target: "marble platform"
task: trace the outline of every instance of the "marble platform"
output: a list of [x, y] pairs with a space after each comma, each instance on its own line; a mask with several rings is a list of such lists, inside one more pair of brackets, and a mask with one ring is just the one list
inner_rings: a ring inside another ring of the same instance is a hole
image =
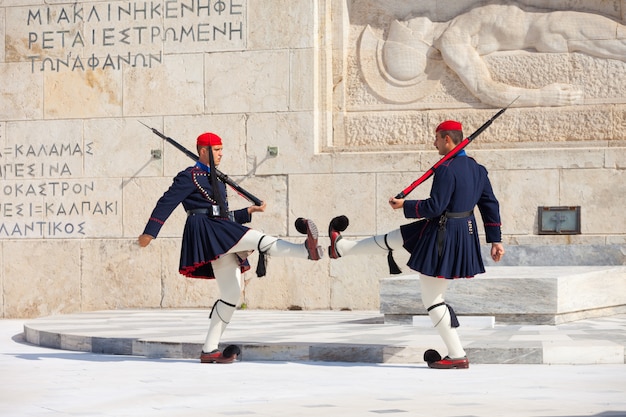
[[[550, 325], [559, 324], [589, 318], [601, 317], [626, 312], [626, 266], [504, 266], [487, 268], [486, 273], [471, 279], [451, 281], [445, 298], [459, 316], [465, 315], [478, 316], [494, 316], [497, 323], [535, 324]], [[421, 294], [418, 275], [401, 275], [403, 276], [385, 278], [380, 280], [380, 309], [386, 323], [411, 323], [414, 316], [426, 315], [421, 300]]]
[[[430, 325], [385, 324], [379, 311], [292, 311], [238, 310], [223, 336], [221, 345], [236, 344], [242, 349], [241, 361], [297, 361], [388, 363], [423, 363], [423, 355], [426, 349], [435, 349], [444, 354], [446, 349], [436, 330]], [[24, 322], [24, 339], [33, 345], [64, 350], [106, 354], [139, 356], [153, 358], [198, 358], [208, 327], [209, 309], [147, 309], [143, 310], [111, 310], [43, 317]], [[558, 325], [498, 325], [480, 328], [473, 327], [466, 317], [460, 317], [459, 335], [472, 364], [625, 364], [626, 314], [584, 320]]]

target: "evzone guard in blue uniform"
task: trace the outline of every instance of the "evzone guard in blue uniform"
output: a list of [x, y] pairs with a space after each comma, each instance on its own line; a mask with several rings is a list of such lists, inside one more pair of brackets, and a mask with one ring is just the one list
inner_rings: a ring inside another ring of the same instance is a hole
[[[408, 200], [391, 197], [389, 203], [393, 209], [403, 209], [406, 218], [421, 219], [383, 235], [375, 236], [358, 241], [343, 239], [341, 233], [349, 224], [347, 216], [334, 217], [329, 226], [330, 245], [329, 256], [334, 259], [351, 255], [378, 254], [387, 253], [391, 268], [394, 273], [400, 273], [391, 255], [393, 250], [405, 249], [411, 254], [407, 266], [420, 273], [420, 280], [422, 301], [432, 321], [448, 350], [447, 356], [443, 358], [434, 350], [429, 349], [425, 354], [425, 360], [431, 368], [447, 369], [454, 368], [469, 368], [469, 362], [456, 330], [458, 322], [452, 308], [444, 302], [444, 295], [450, 279], [470, 278], [485, 271], [481, 255], [479, 238], [473, 209], [477, 206], [482, 217], [487, 242], [491, 244], [491, 258], [498, 263], [505, 252], [501, 241], [501, 222], [498, 201], [494, 195], [486, 169], [463, 151], [436, 168], [429, 198], [422, 200]], [[434, 144], [440, 155], [446, 155], [463, 140], [462, 124], [458, 122], [449, 120], [442, 123], [436, 128]]]
[[177, 206], [182, 204], [187, 214], [182, 240], [179, 271], [182, 275], [192, 278], [216, 279], [221, 297], [214, 303], [210, 315], [210, 324], [200, 357], [201, 363], [232, 363], [240, 352], [237, 346], [232, 345], [221, 351], [218, 346], [222, 335], [233, 315], [240, 298], [242, 287], [242, 273], [250, 268], [245, 258], [254, 250], [258, 250], [261, 264], [265, 255], [318, 260], [323, 256], [322, 248], [317, 244], [318, 232], [314, 222], [300, 217], [296, 222], [296, 228], [308, 236], [303, 244], [296, 244], [267, 235], [242, 225], [251, 221], [252, 213], [265, 211], [266, 204], [230, 211], [228, 207], [226, 187], [211, 168], [219, 165], [223, 152], [222, 140], [217, 134], [203, 133], [197, 139], [198, 163], [178, 173], [170, 187], [157, 202], [142, 235], [138, 239], [139, 246], [144, 247], [157, 237], [162, 226]]

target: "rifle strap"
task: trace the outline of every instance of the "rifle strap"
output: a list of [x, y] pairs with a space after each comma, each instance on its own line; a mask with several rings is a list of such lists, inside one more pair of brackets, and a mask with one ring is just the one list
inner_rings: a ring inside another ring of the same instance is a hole
[[226, 207], [226, 204], [222, 195], [221, 190], [218, 185], [215, 163], [213, 155], [213, 147], [210, 145], [209, 150], [210, 174], [210, 180], [211, 186], [213, 190], [213, 195], [217, 203], [220, 208], [220, 213], [221, 217], [228, 217], [228, 211]]

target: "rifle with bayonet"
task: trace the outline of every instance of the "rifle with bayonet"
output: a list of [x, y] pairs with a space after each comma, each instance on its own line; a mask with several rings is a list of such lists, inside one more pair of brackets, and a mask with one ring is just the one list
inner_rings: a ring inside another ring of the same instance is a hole
[[[225, 174], [215, 168], [215, 174], [220, 180], [232, 188], [238, 193], [257, 206], [262, 206], [262, 201], [236, 183]], [[175, 140], [165, 135], [154, 128], [150, 127], [143, 122], [139, 121], [142, 124], [152, 131], [152, 132], [184, 153], [188, 157], [197, 162], [199, 158], [196, 154], [192, 152]]]
[[468, 137], [464, 139], [449, 152], [444, 156], [420, 177], [412, 183], [401, 192], [394, 197], [397, 199], [401, 199], [405, 197], [418, 186], [434, 174], [435, 169], [437, 168], [445, 162], [455, 156], [479, 135], [492, 124], [492, 122], [506, 111], [519, 97], [518, 97], [507, 106], [499, 111], [490, 119], [486, 122], [478, 129]]

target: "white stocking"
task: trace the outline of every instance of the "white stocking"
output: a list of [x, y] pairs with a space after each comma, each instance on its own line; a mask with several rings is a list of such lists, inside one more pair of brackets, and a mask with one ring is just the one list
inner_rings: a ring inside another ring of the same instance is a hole
[[[402, 248], [403, 241], [400, 229], [397, 229], [384, 235], [379, 235], [359, 240], [348, 240], [343, 237], [336, 242], [336, 246], [339, 253], [342, 257], [350, 255], [384, 254], [388, 253], [388, 249], [387, 244], [393, 250]], [[385, 235], [388, 241], [385, 244]]]
[[252, 250], [258, 250], [260, 245], [260, 250], [270, 256], [285, 257], [290, 257], [308, 259], [309, 255], [307, 250], [304, 244], [296, 244], [264, 234], [251, 228], [243, 237], [228, 253], [244, 252]]
[[220, 293], [220, 299], [216, 301], [212, 309], [209, 328], [204, 345], [202, 350], [207, 353], [217, 349], [222, 335], [230, 321], [234, 313], [240, 298], [242, 285], [240, 267], [237, 256], [233, 254], [227, 254], [212, 263], [213, 269]]
[[[429, 315], [440, 336], [443, 340], [448, 350], [448, 356], [451, 358], [461, 358], [466, 356], [456, 329], [451, 326], [451, 319], [447, 304], [443, 304], [429, 311]], [[448, 280], [443, 278], [437, 278], [420, 274], [422, 301], [426, 309], [434, 305], [444, 302], [444, 294], [448, 286]]]

